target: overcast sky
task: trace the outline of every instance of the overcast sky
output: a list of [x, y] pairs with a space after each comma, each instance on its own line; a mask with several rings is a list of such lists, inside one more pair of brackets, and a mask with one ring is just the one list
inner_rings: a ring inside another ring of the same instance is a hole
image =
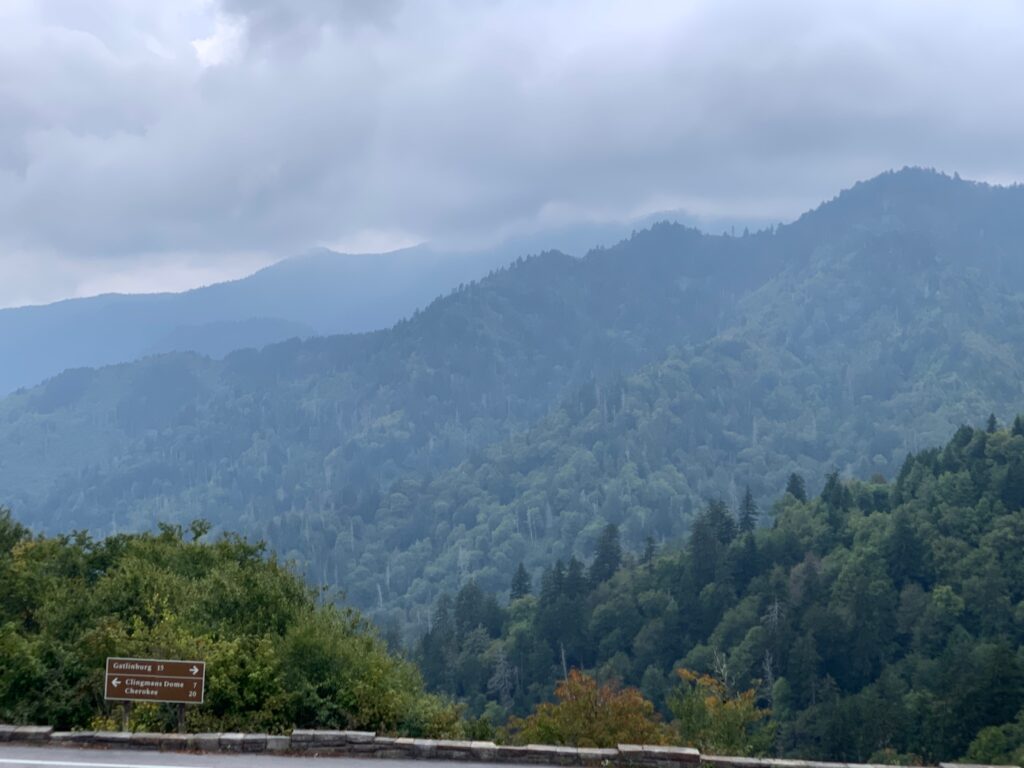
[[858, 1], [844, 2], [519, 0], [1, 0], [0, 13], [0, 307], [113, 290], [175, 290], [245, 273], [265, 262], [318, 245], [370, 252], [422, 241], [471, 245], [563, 223], [625, 219], [662, 209], [787, 220], [856, 181], [892, 167], [923, 165], [997, 183], [1024, 179], [1024, 2]]

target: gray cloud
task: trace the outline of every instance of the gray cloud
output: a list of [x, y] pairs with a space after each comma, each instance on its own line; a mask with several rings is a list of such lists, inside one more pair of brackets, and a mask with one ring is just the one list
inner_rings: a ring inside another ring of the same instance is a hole
[[402, 4], [399, 0], [305, 0], [299, 3], [287, 0], [223, 0], [221, 6], [224, 12], [244, 22], [247, 28], [247, 41], [252, 45], [266, 45], [295, 55], [301, 46], [315, 45], [323, 32], [329, 30], [342, 33], [356, 31], [365, 26], [389, 27]]
[[[154, 2], [7, 0], [0, 10], [0, 226], [0, 304], [90, 289], [157, 264], [153, 280], [164, 280], [175, 258], [206, 275], [232, 272], [241, 263], [323, 244], [420, 240], [467, 243], [578, 220], [620, 219], [662, 208], [786, 219], [856, 180], [904, 163], [934, 166], [975, 178], [1008, 181], [1024, 178], [1024, 94], [1014, 83], [1024, 66], [1024, 7], [1010, 1], [968, 4], [919, 0], [820, 3], [699, 0], [623, 4], [609, 0], [416, 2], [243, 0]], [[45, 275], [58, 264], [76, 266], [47, 293]]]

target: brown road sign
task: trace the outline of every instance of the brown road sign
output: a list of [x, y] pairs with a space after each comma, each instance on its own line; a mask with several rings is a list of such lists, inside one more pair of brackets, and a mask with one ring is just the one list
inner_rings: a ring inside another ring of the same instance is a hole
[[105, 674], [105, 699], [127, 701], [145, 701], [169, 703], [198, 704], [203, 703], [205, 683], [205, 662], [197, 661], [142, 659], [112, 657], [107, 659]]

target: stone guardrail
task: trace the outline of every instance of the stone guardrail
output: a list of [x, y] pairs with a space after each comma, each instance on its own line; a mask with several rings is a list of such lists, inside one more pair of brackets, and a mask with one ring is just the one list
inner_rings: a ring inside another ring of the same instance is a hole
[[[612, 766], [627, 768], [894, 768], [890, 766], [875, 766], [767, 758], [750, 758], [704, 755], [695, 749], [683, 747], [621, 744], [616, 748], [581, 748], [545, 745], [507, 746], [488, 741], [472, 741], [383, 737], [368, 731], [293, 730], [291, 735], [277, 735], [238, 733], [213, 733], [181, 734], [109, 731], [55, 731], [50, 726], [17, 726], [0, 724], [0, 741], [24, 744], [171, 751], [269, 753], [317, 756], [354, 756], [399, 759], [426, 759], [519, 764], [585, 766]], [[988, 766], [942, 763], [938, 768], [996, 768]]]

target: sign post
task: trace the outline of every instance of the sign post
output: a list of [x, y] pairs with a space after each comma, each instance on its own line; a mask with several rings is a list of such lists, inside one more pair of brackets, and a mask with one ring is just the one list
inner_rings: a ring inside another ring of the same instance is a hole
[[184, 713], [186, 704], [203, 704], [205, 689], [205, 661], [142, 659], [109, 657], [106, 661], [104, 688], [104, 699], [125, 702], [122, 724], [126, 728], [132, 702], [139, 701], [178, 704], [178, 732], [184, 732]]

